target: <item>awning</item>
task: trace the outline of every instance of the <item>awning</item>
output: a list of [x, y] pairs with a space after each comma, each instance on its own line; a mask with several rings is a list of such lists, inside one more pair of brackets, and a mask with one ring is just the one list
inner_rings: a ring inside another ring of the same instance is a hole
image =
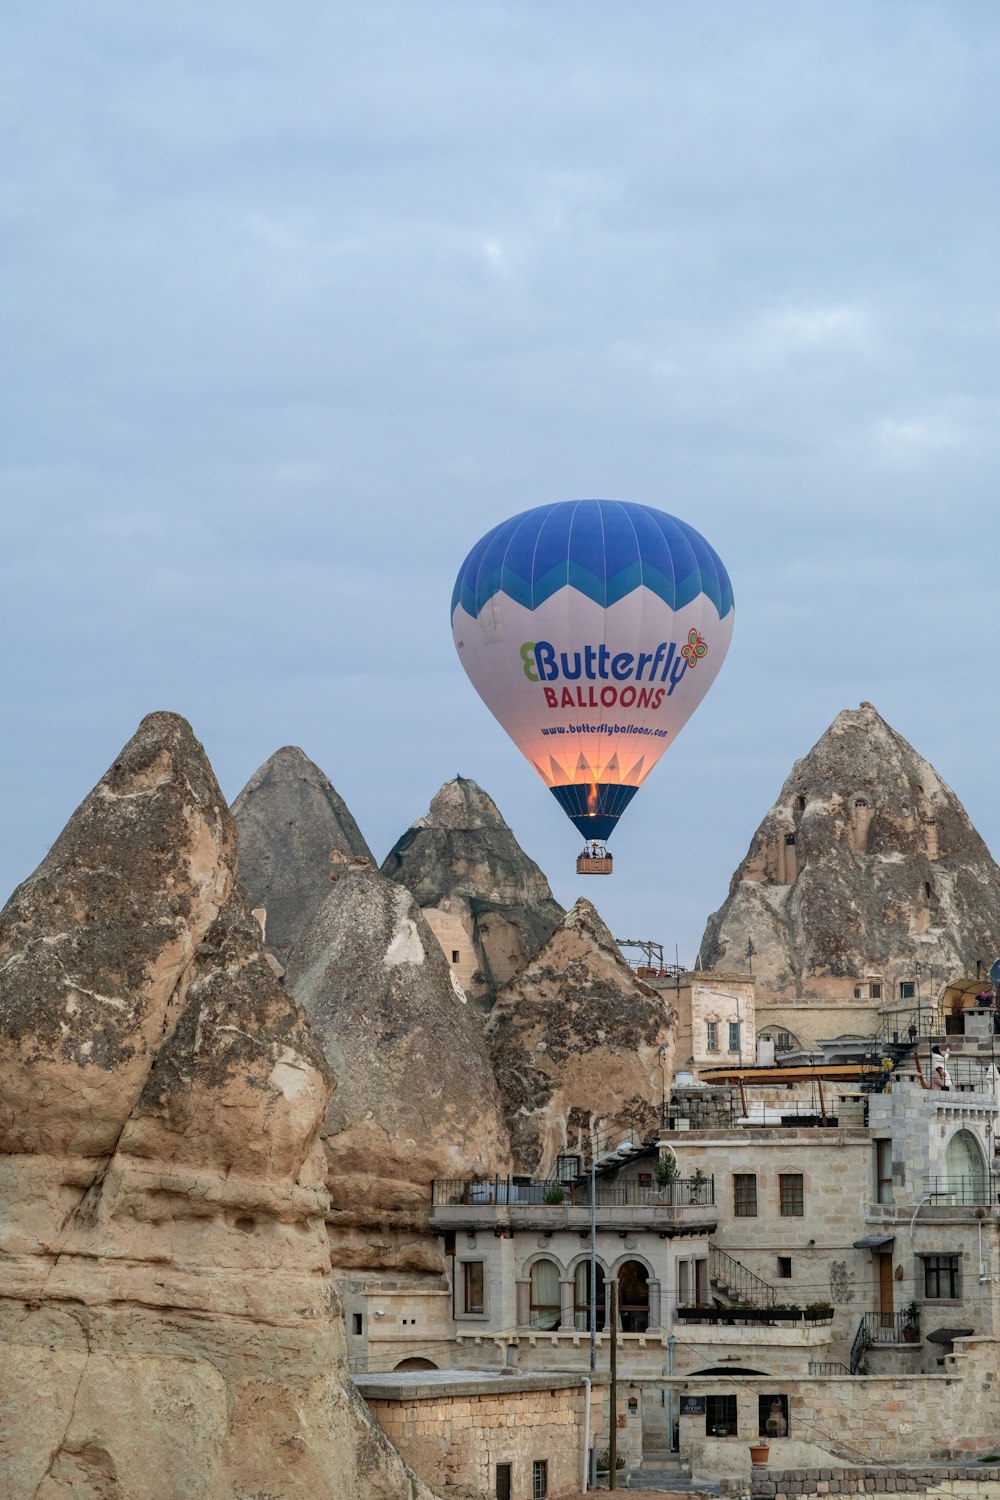
[[861, 1250], [880, 1250], [887, 1249], [894, 1244], [894, 1234], [873, 1234], [854, 1241], [853, 1248]]
[[954, 1328], [944, 1327], [929, 1333], [926, 1337], [926, 1342], [944, 1345], [950, 1344], [957, 1338], [967, 1337], [973, 1335], [974, 1330], [970, 1328]]

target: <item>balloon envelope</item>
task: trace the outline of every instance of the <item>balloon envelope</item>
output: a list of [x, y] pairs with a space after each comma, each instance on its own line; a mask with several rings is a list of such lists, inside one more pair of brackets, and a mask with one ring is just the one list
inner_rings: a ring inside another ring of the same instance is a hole
[[716, 552], [692, 526], [646, 505], [592, 499], [554, 503], [524, 512], [496, 526], [472, 548], [459, 573], [452, 600], [452, 628], [461, 661], [477, 691], [586, 839], [607, 839], [631, 798], [706, 694], [728, 650], [733, 626], [733, 595], [728, 575]]

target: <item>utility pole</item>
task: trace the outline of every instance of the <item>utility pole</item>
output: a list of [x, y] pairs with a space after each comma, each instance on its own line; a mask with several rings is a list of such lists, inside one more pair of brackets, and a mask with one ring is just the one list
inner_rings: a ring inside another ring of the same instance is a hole
[[596, 1371], [596, 1310], [597, 1306], [596, 1285], [597, 1256], [596, 1243], [596, 1171], [597, 1137], [591, 1120], [590, 1205], [590, 1241], [589, 1354], [589, 1367], [592, 1376]]
[[618, 1282], [616, 1278], [609, 1282], [607, 1288], [611, 1339], [610, 1346], [610, 1378], [609, 1401], [610, 1407], [609, 1424], [609, 1489], [613, 1490], [617, 1489], [617, 1332], [618, 1310]]

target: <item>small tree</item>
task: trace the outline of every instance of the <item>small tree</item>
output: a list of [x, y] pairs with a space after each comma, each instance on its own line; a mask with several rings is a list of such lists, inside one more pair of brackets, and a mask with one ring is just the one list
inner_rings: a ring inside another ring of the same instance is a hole
[[659, 1187], [664, 1188], [675, 1182], [680, 1177], [680, 1171], [676, 1158], [668, 1152], [660, 1156], [654, 1165], [653, 1171], [655, 1179]]

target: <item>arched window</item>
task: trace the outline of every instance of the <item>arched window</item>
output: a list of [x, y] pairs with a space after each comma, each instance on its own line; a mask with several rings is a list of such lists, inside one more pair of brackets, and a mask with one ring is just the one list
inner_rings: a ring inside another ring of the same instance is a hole
[[618, 1271], [620, 1327], [624, 1333], [642, 1333], [647, 1331], [649, 1323], [649, 1301], [648, 1272], [645, 1266], [633, 1259], [622, 1264]]
[[552, 1330], [559, 1328], [561, 1317], [560, 1290], [560, 1273], [556, 1263], [548, 1259], [540, 1259], [532, 1265], [530, 1275], [531, 1294], [530, 1307], [530, 1326], [535, 1329]]
[[[590, 1263], [588, 1259], [579, 1263], [576, 1269], [574, 1278], [575, 1290], [575, 1328], [579, 1331], [590, 1331]], [[598, 1263], [596, 1270], [596, 1332], [602, 1332], [605, 1326], [605, 1279], [603, 1267]]]
[[948, 1144], [945, 1155], [945, 1189], [955, 1202], [963, 1204], [978, 1204], [986, 1202], [985, 1171], [982, 1154], [975, 1136], [965, 1129], [956, 1132]]
[[412, 1370], [431, 1370], [439, 1368], [430, 1360], [420, 1357], [409, 1357], [399, 1362], [393, 1369], [401, 1371]]

